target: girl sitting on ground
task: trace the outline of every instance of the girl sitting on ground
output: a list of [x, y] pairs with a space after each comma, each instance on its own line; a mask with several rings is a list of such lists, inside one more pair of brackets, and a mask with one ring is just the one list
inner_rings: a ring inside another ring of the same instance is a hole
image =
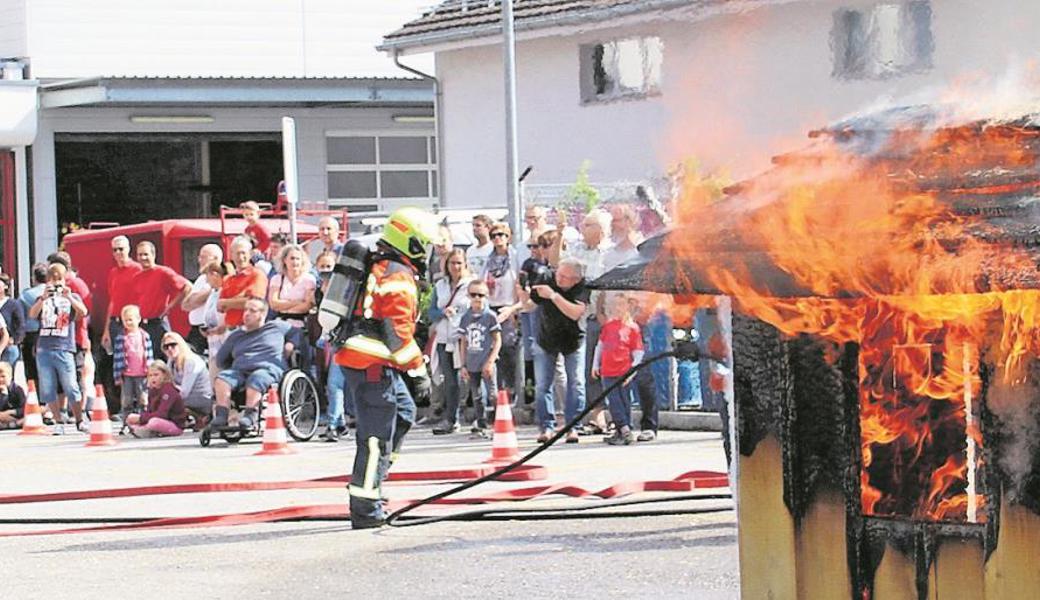
[[139, 414], [128, 415], [127, 423], [130, 427], [131, 434], [137, 437], [166, 436], [180, 436], [183, 432], [187, 414], [181, 395], [173, 383], [173, 375], [169, 367], [163, 361], [155, 360], [148, 364], [147, 377], [148, 402], [146, 410]]

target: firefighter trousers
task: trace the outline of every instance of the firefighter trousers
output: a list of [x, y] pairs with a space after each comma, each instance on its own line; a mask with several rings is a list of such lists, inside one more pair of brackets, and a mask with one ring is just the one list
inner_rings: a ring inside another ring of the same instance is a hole
[[365, 370], [337, 367], [343, 369], [345, 394], [354, 401], [357, 422], [356, 439], [357, 446], [349, 491], [351, 520], [355, 529], [380, 525], [384, 518], [381, 496], [381, 487], [391, 463], [399, 450], [404, 437], [414, 421], [416, 407], [400, 372], [386, 367], [375, 367]]

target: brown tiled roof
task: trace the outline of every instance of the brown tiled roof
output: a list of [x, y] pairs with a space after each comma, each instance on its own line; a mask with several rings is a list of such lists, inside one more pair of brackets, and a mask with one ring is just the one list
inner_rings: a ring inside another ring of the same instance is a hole
[[[433, 41], [437, 38], [458, 38], [496, 33], [501, 29], [501, 0], [446, 0], [419, 18], [406, 24], [399, 29], [385, 36], [381, 50], [403, 45], [409, 41], [416, 45], [422, 45], [422, 41]], [[601, 18], [622, 14], [627, 14], [660, 8], [668, 8], [696, 4], [695, 0], [514, 0], [514, 20], [517, 28], [534, 28], [540, 20], [551, 26], [553, 19], [591, 17], [597, 15]]]

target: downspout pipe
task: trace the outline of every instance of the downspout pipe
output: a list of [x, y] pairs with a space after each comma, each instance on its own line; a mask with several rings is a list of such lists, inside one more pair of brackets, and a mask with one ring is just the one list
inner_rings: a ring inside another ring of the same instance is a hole
[[392, 57], [394, 65], [405, 71], [432, 82], [434, 87], [434, 118], [437, 158], [436, 166], [438, 207], [443, 209], [446, 196], [445, 192], [444, 161], [444, 145], [441, 109], [442, 99], [442, 92], [439, 80], [434, 76], [404, 64], [399, 61], [399, 49], [394, 47]]

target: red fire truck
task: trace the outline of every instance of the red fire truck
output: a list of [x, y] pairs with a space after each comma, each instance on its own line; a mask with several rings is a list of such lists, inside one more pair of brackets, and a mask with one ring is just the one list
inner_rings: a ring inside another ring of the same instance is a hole
[[[91, 328], [92, 340], [100, 340], [108, 298], [106, 282], [109, 270], [114, 264], [111, 253], [111, 240], [118, 235], [126, 235], [130, 240], [132, 249], [140, 241], [150, 241], [156, 246], [156, 263], [168, 266], [191, 281], [198, 276], [197, 258], [199, 249], [208, 242], [222, 245], [226, 252], [231, 240], [244, 232], [245, 222], [240, 218], [231, 218], [242, 213], [239, 209], [222, 208], [220, 218], [153, 221], [131, 225], [93, 224], [89, 227], [66, 235], [63, 239], [64, 248], [71, 256], [79, 275], [91, 288], [93, 309]], [[264, 224], [271, 233], [289, 233], [289, 222], [283, 211], [265, 210], [262, 214]], [[313, 220], [317, 217], [331, 215], [341, 221], [341, 232], [347, 232], [347, 211], [297, 211], [301, 219]], [[178, 308], [170, 314], [171, 328], [185, 335], [189, 329], [186, 314]], [[297, 227], [298, 240], [302, 243], [316, 237], [318, 232], [316, 225], [298, 220]]]

